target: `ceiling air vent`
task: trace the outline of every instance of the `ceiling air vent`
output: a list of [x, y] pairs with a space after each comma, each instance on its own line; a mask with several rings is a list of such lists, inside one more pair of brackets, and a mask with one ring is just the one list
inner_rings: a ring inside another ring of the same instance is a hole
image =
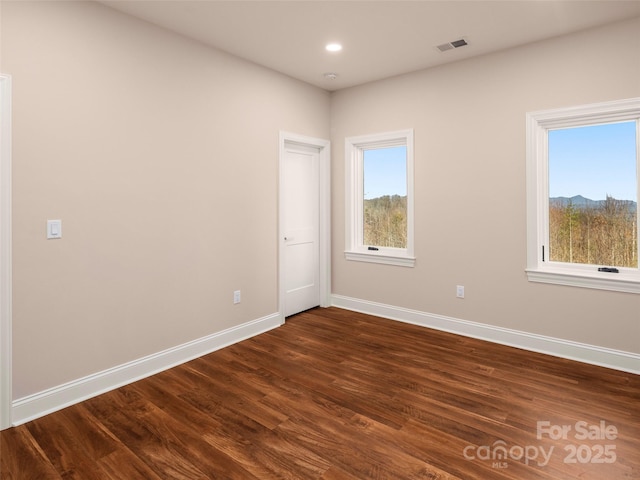
[[442, 44], [437, 46], [437, 48], [440, 52], [444, 52], [452, 49], [459, 48], [463, 46], [468, 45], [467, 41], [464, 39], [461, 39]]

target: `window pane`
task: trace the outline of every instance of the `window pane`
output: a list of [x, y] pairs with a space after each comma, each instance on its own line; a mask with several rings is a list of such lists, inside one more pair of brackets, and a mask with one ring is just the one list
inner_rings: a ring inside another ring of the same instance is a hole
[[407, 248], [407, 163], [406, 158], [407, 150], [406, 146], [400, 146], [379, 149], [363, 150], [363, 190], [364, 194], [363, 203], [364, 218], [363, 223], [363, 241], [364, 245], [384, 247]]
[[551, 261], [638, 268], [637, 210], [638, 194], [636, 132], [636, 121], [553, 130], [548, 133], [549, 199], [549, 257]]

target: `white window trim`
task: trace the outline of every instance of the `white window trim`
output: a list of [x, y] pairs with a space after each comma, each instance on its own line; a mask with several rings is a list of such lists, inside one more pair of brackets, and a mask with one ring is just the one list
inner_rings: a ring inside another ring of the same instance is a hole
[[[345, 138], [346, 189], [346, 243], [345, 258], [349, 260], [392, 265], [410, 267], [415, 267], [414, 246], [414, 170], [413, 129]], [[406, 146], [407, 152], [407, 249], [381, 247], [376, 251], [369, 250], [363, 243], [363, 151], [369, 149], [394, 147], [395, 146]]]
[[[638, 192], [640, 192], [640, 98], [621, 100], [574, 107], [527, 113], [527, 147], [527, 266], [526, 270], [529, 281], [598, 289], [640, 294], [640, 268], [619, 268], [619, 273], [598, 272], [596, 266], [548, 261], [548, 210], [549, 195], [548, 186], [548, 131], [552, 129], [576, 127], [602, 123], [610, 123], [628, 121], [636, 121], [637, 129], [636, 138], [638, 170]], [[544, 261], [542, 257], [542, 249], [544, 245], [546, 252]]]

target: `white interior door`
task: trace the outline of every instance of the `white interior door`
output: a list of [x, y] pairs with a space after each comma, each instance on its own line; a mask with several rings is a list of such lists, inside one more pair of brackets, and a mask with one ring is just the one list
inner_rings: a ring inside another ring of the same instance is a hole
[[283, 258], [281, 264], [284, 270], [281, 278], [284, 284], [284, 313], [285, 317], [320, 305], [320, 255], [319, 236], [320, 214], [320, 148], [307, 145], [285, 142], [282, 156], [280, 197], [281, 203], [281, 230], [283, 245]]

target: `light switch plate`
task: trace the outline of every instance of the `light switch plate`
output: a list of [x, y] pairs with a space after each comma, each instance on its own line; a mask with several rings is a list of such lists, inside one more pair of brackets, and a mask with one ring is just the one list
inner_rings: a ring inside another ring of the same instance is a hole
[[61, 220], [47, 220], [47, 239], [57, 239], [62, 238], [62, 224]]

